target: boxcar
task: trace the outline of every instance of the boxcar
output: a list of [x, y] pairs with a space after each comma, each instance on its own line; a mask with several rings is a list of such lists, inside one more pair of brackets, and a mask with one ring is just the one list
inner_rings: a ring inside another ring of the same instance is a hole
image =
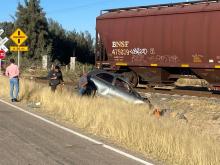
[[220, 84], [220, 2], [216, 1], [195, 1], [189, 2], [143, 6], [126, 8], [103, 10], [96, 20], [96, 65], [103, 68], [121, 73], [128, 77], [135, 87], [139, 81], [156, 82], [170, 82], [175, 80], [181, 75], [196, 75], [197, 77], [206, 79], [209, 83], [215, 85], [217, 88]]

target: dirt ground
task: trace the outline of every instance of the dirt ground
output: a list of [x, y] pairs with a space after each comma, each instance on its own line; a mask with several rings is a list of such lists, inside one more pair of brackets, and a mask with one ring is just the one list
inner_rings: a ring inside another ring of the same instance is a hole
[[197, 97], [193, 96], [186, 96], [174, 95], [155, 93], [146, 93], [145, 96], [149, 98], [154, 105], [158, 106], [163, 113], [161, 117], [170, 117], [181, 122], [192, 125], [194, 127], [195, 127], [203, 132], [213, 136], [215, 138], [220, 142], [220, 99], [216, 98]]

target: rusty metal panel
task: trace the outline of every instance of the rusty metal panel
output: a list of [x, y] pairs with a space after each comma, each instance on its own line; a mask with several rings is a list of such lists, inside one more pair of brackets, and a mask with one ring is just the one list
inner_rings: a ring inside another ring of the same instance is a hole
[[[219, 1], [214, 3], [208, 3], [192, 5], [181, 5], [170, 7], [131, 10], [123, 11], [117, 11], [106, 13], [97, 18], [97, 30], [103, 43], [108, 55], [108, 62], [113, 65], [133, 67], [133, 69], [143, 67], [148, 69], [152, 67], [159, 68], [175, 67], [176, 68], [191, 68], [196, 74], [212, 83], [220, 83], [220, 47], [218, 44], [220, 36], [220, 21], [220, 5]], [[160, 79], [158, 72], [154, 77], [158, 80]], [[137, 71], [145, 75], [150, 72]]]
[[197, 68], [193, 69], [194, 72], [202, 78], [208, 81], [209, 83], [214, 84], [220, 84], [220, 69], [202, 69]]
[[124, 63], [130, 66], [147, 66], [170, 67], [181, 67], [204, 68], [213, 68], [220, 63], [220, 46], [218, 46], [218, 41], [220, 37], [220, 21], [219, 23], [220, 15], [220, 3], [214, 3], [210, 4], [200, 4], [184, 6], [177, 6], [164, 8], [148, 9], [112, 12], [104, 14], [97, 18], [97, 30], [102, 40], [107, 51], [109, 61], [115, 63]]
[[132, 70], [139, 74], [140, 78], [141, 76], [144, 81], [153, 82], [161, 82], [161, 76], [162, 78], [161, 74], [162, 70], [161, 72], [162, 69], [157, 67], [132, 67]]

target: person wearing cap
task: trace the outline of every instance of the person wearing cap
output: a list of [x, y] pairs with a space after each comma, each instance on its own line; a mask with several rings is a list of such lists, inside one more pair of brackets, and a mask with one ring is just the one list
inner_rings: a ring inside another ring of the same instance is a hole
[[[18, 101], [17, 97], [18, 99], [19, 89], [19, 69], [17, 65], [15, 65], [15, 61], [14, 59], [10, 59], [10, 65], [6, 68], [6, 72], [5, 73], [7, 77], [8, 75], [10, 82], [10, 93], [11, 101], [14, 102], [18, 102]], [[15, 89], [15, 94], [14, 91], [14, 87]]]

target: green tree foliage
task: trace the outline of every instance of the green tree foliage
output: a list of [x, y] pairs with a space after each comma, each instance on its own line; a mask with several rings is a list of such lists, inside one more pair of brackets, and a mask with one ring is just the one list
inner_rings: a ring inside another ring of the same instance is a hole
[[76, 31], [74, 35], [74, 33], [69, 33], [70, 37], [75, 36], [75, 40], [77, 44], [76, 51], [76, 56], [79, 61], [85, 63], [94, 63], [94, 43], [91, 35], [87, 30], [86, 32], [82, 33], [84, 32], [76, 33]]
[[27, 58], [30, 58], [36, 60], [40, 60], [43, 54], [44, 55], [50, 55], [52, 46], [51, 45], [51, 40], [49, 36], [48, 25], [47, 20], [44, 13], [42, 8], [40, 6], [40, 0], [25, 0], [25, 2], [23, 6], [20, 2], [18, 5], [16, 16], [15, 28], [21, 28], [28, 36], [29, 37], [26, 43], [29, 47], [29, 52], [25, 54]]
[[8, 38], [11, 34], [14, 27], [14, 24], [11, 22], [1, 22], [0, 25], [0, 29], [3, 29], [4, 31], [5, 32], [1, 35], [5, 37], [7, 36]]
[[52, 40], [52, 55], [51, 57], [52, 61], [58, 60], [61, 63], [68, 64], [70, 60], [70, 57], [73, 56], [73, 53], [75, 49], [76, 45], [75, 41], [70, 39], [67, 34], [67, 33], [59, 23], [51, 19], [48, 20], [49, 24], [49, 28], [50, 36]]
[[[25, 0], [23, 4], [19, 3], [18, 4], [16, 15], [14, 18], [14, 23], [10, 22], [6, 22], [0, 23], [0, 27], [1, 27], [6, 31], [5, 35], [9, 37], [15, 29], [20, 28], [28, 35], [28, 39], [25, 43], [29, 48], [29, 52], [25, 52], [22, 56], [28, 61], [32, 61], [36, 62], [41, 60], [42, 55], [49, 55], [52, 62], [57, 61], [62, 64], [68, 64], [70, 61], [70, 57], [75, 56], [78, 61], [85, 63], [94, 63], [94, 40], [89, 32], [85, 32], [67, 31], [57, 22], [51, 19], [47, 20], [46, 15], [40, 5], [40, 0]], [[9, 45], [14, 45], [11, 41]], [[13, 54], [16, 55], [16, 53]]]
[[88, 32], [84, 32], [78, 33], [74, 31], [69, 32], [64, 30], [62, 26], [57, 22], [51, 19], [49, 19], [49, 29], [51, 37], [53, 42], [52, 47], [52, 61], [57, 60], [61, 62], [62, 63], [68, 64], [70, 60], [70, 57], [74, 56], [77, 57], [77, 60], [83, 63], [94, 63], [94, 43], [90, 33]]

